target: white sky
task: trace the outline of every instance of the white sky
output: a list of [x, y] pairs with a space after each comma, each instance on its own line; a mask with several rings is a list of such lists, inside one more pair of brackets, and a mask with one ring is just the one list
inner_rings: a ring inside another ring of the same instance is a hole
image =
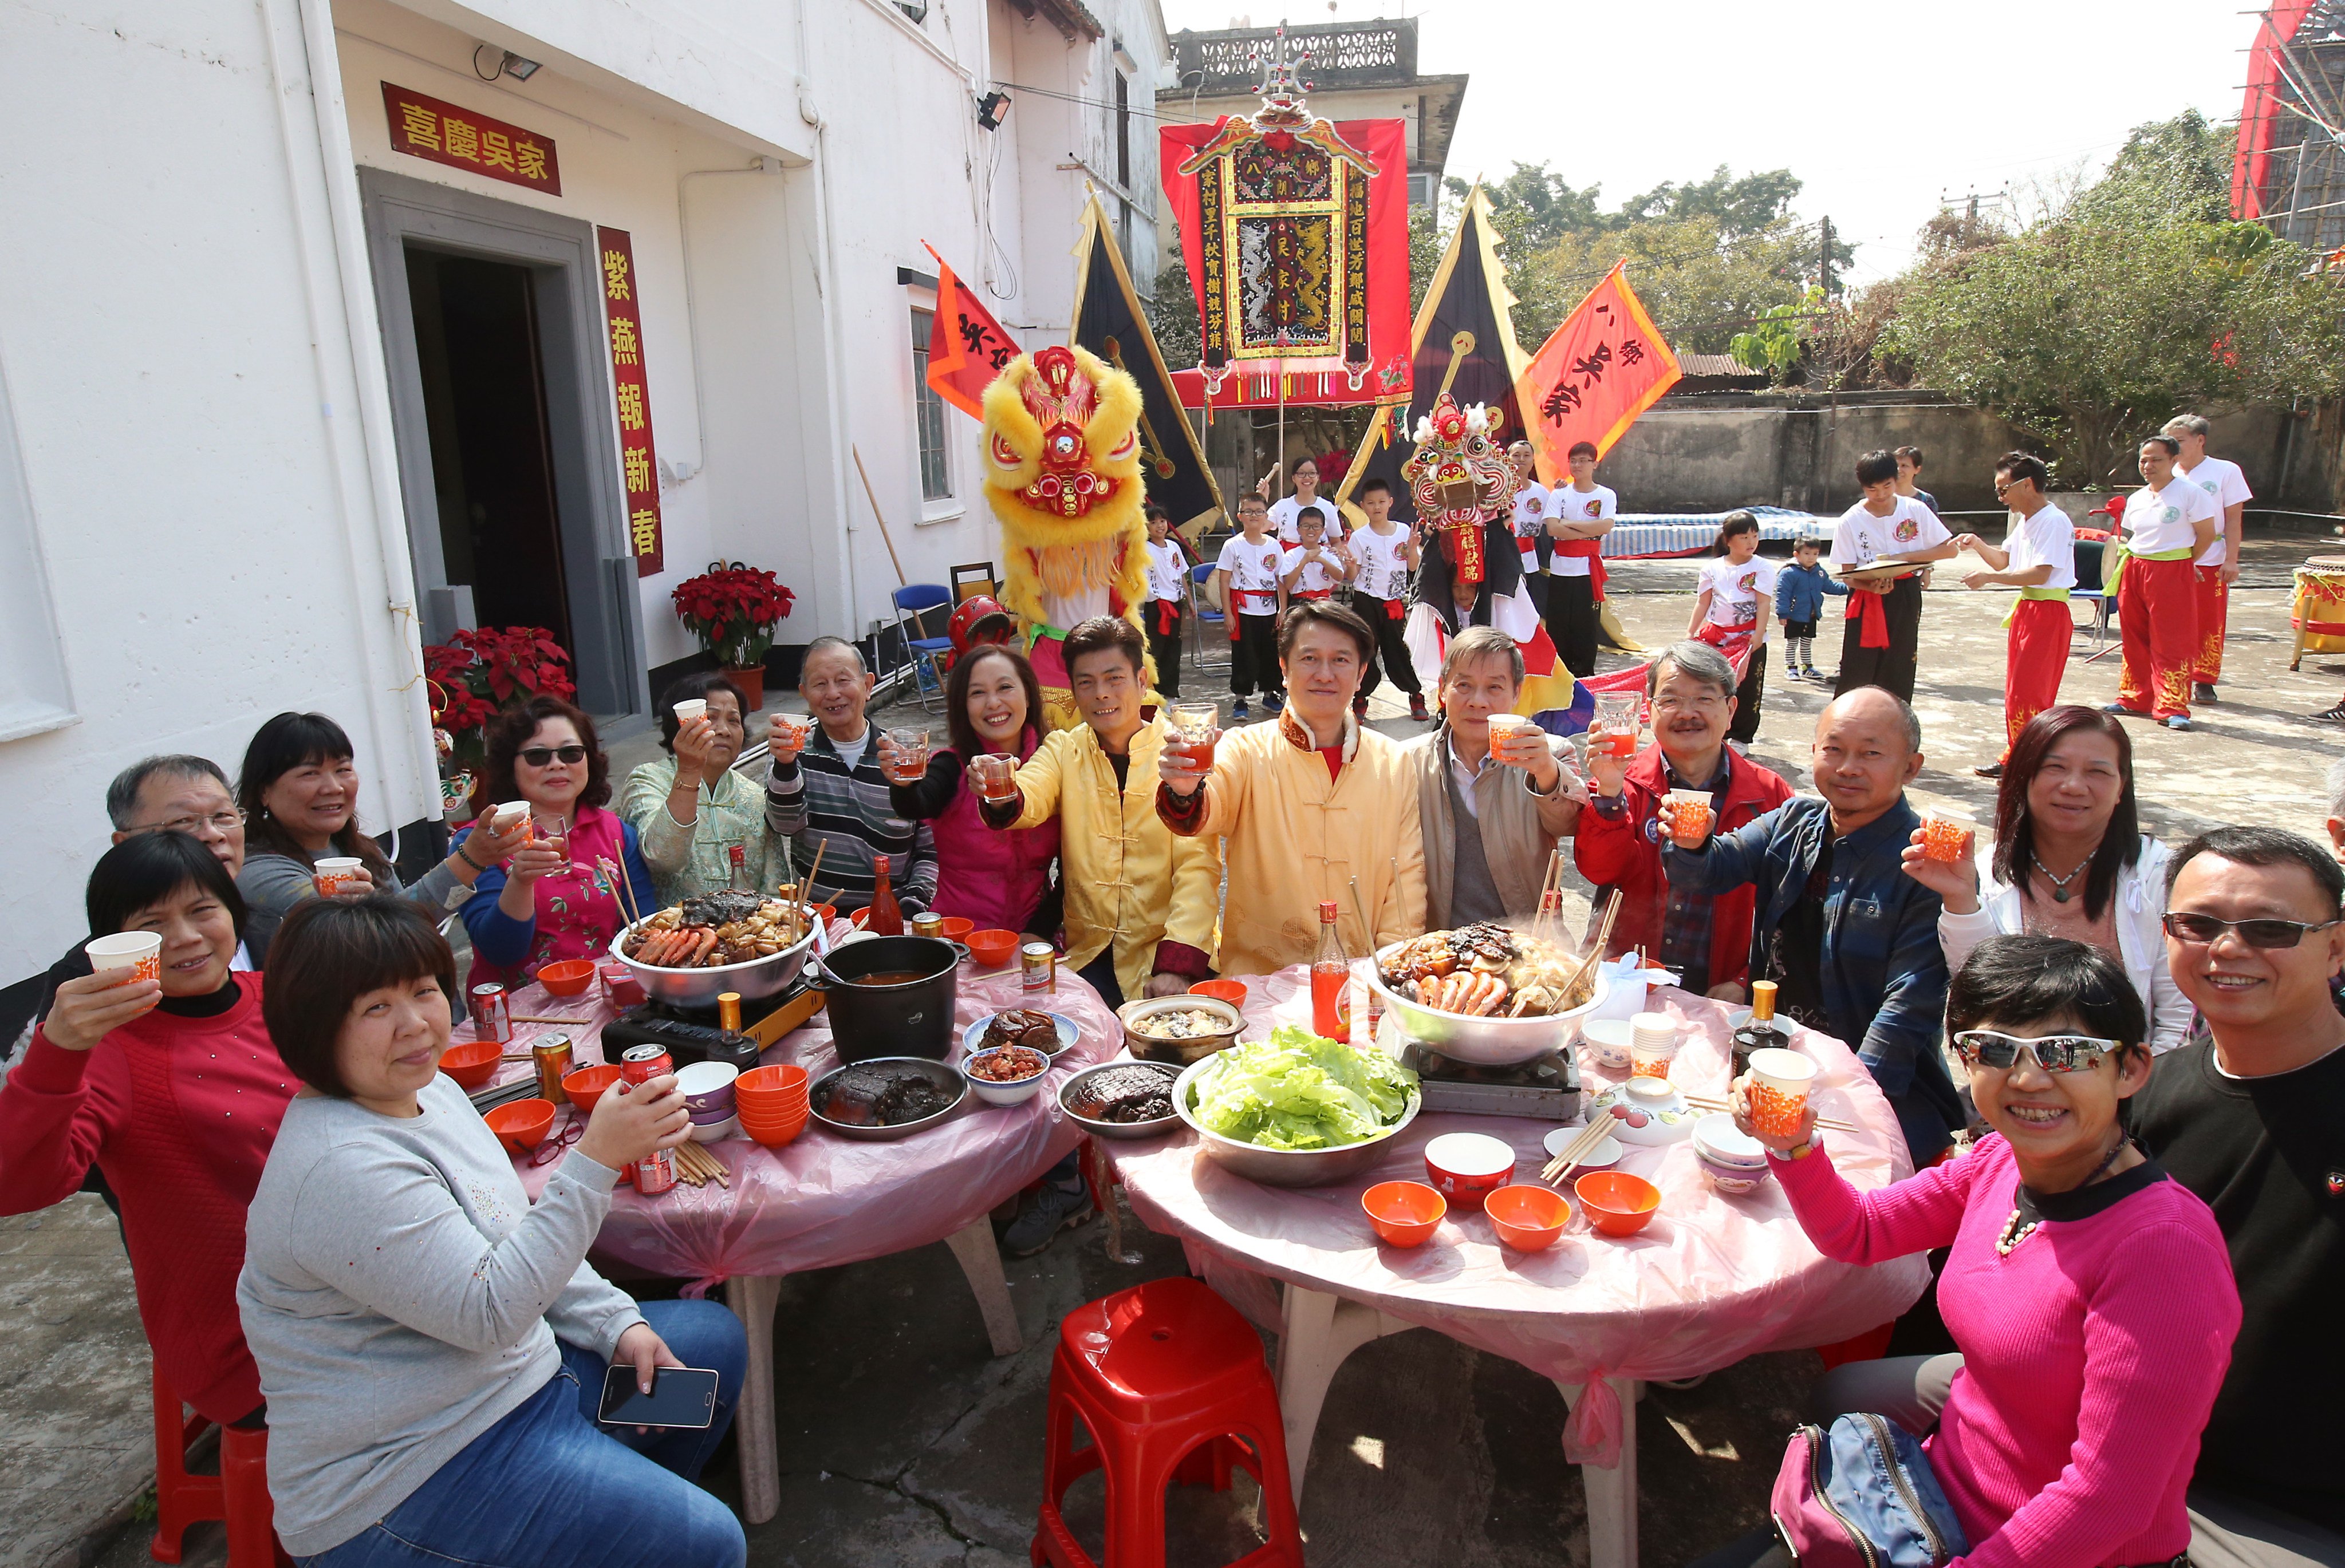
[[[1605, 208], [1662, 181], [1702, 178], [1722, 161], [1738, 172], [1787, 167], [1805, 182], [1796, 210], [1808, 221], [1828, 215], [1857, 252], [1855, 283], [1901, 271], [1918, 228], [1947, 199], [2054, 181], [2078, 168], [2096, 173], [2134, 126], [2195, 107], [2212, 121], [2236, 118], [2256, 24], [2244, 0], [1967, 0], [1945, 6], [1899, 0], [1638, 0], [1608, 5], [1542, 0], [1161, 0], [1169, 30], [1345, 20], [1404, 14], [1421, 17], [1419, 69], [1472, 76], [1447, 173], [1502, 178], [1515, 162], [1547, 163], [1578, 187], [1600, 183]], [[1645, 111], [1634, 108], [1641, 86], [1655, 88]]]

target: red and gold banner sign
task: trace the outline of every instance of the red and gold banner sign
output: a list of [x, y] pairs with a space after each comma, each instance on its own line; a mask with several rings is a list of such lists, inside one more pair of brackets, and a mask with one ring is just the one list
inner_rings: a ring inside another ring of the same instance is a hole
[[554, 139], [388, 82], [381, 84], [393, 150], [554, 196], [562, 194]]
[[1020, 350], [1017, 343], [931, 246], [928, 248], [939, 265], [937, 307], [933, 319], [926, 376], [927, 383], [944, 400], [982, 422], [981, 400], [986, 388]]
[[1564, 474], [1568, 449], [1583, 440], [1595, 443], [1600, 458], [1649, 407], [1681, 378], [1676, 356], [1653, 325], [1625, 278], [1623, 261], [1598, 284], [1534, 355], [1518, 385], [1518, 402], [1528, 426], [1542, 482], [1553, 484]]
[[647, 386], [631, 238], [626, 231], [599, 227], [596, 232], [608, 327], [608, 337], [619, 430], [630, 546], [638, 564], [639, 578], [664, 571], [664, 551], [656, 460]]

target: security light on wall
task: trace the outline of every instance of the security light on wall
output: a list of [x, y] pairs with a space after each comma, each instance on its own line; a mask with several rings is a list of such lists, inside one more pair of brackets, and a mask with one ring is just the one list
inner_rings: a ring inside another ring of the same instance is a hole
[[482, 43], [477, 46], [472, 60], [475, 75], [484, 81], [494, 81], [502, 76], [525, 81], [541, 68], [541, 65], [492, 44]]
[[998, 90], [990, 91], [977, 101], [978, 122], [988, 131], [999, 130], [1010, 102], [1007, 94]]

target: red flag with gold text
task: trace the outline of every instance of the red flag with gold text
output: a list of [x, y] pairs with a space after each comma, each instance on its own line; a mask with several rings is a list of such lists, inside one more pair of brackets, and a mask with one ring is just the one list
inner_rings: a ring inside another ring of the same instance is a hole
[[1551, 485], [1564, 476], [1568, 450], [1583, 440], [1595, 443], [1600, 458], [1648, 408], [1680, 378], [1678, 361], [1627, 281], [1622, 261], [1584, 298], [1532, 357], [1517, 388], [1518, 406], [1528, 424], [1541, 481]]
[[1015, 341], [941, 257], [929, 248], [939, 263], [938, 308], [934, 314], [926, 374], [927, 384], [942, 399], [975, 419], [982, 420], [981, 398], [985, 389], [1020, 351]]

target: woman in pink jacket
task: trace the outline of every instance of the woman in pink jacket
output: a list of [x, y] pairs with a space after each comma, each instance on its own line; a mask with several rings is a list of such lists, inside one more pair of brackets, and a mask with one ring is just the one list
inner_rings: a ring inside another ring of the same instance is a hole
[[[891, 804], [899, 815], [930, 822], [939, 864], [938, 891], [930, 908], [941, 916], [970, 918], [978, 929], [1007, 929], [1051, 938], [1061, 922], [1051, 872], [1058, 855], [1060, 828], [1055, 819], [1034, 827], [1000, 833], [989, 830], [980, 819], [978, 801], [964, 777], [972, 760], [986, 754], [1011, 755], [1023, 764], [1041, 744], [1044, 718], [1039, 684], [1024, 654], [1008, 647], [984, 644], [959, 658], [947, 682], [946, 719], [951, 745], [931, 754], [924, 777], [915, 785], [891, 785]], [[883, 734], [878, 741], [883, 769], [894, 753], [893, 744]]]

